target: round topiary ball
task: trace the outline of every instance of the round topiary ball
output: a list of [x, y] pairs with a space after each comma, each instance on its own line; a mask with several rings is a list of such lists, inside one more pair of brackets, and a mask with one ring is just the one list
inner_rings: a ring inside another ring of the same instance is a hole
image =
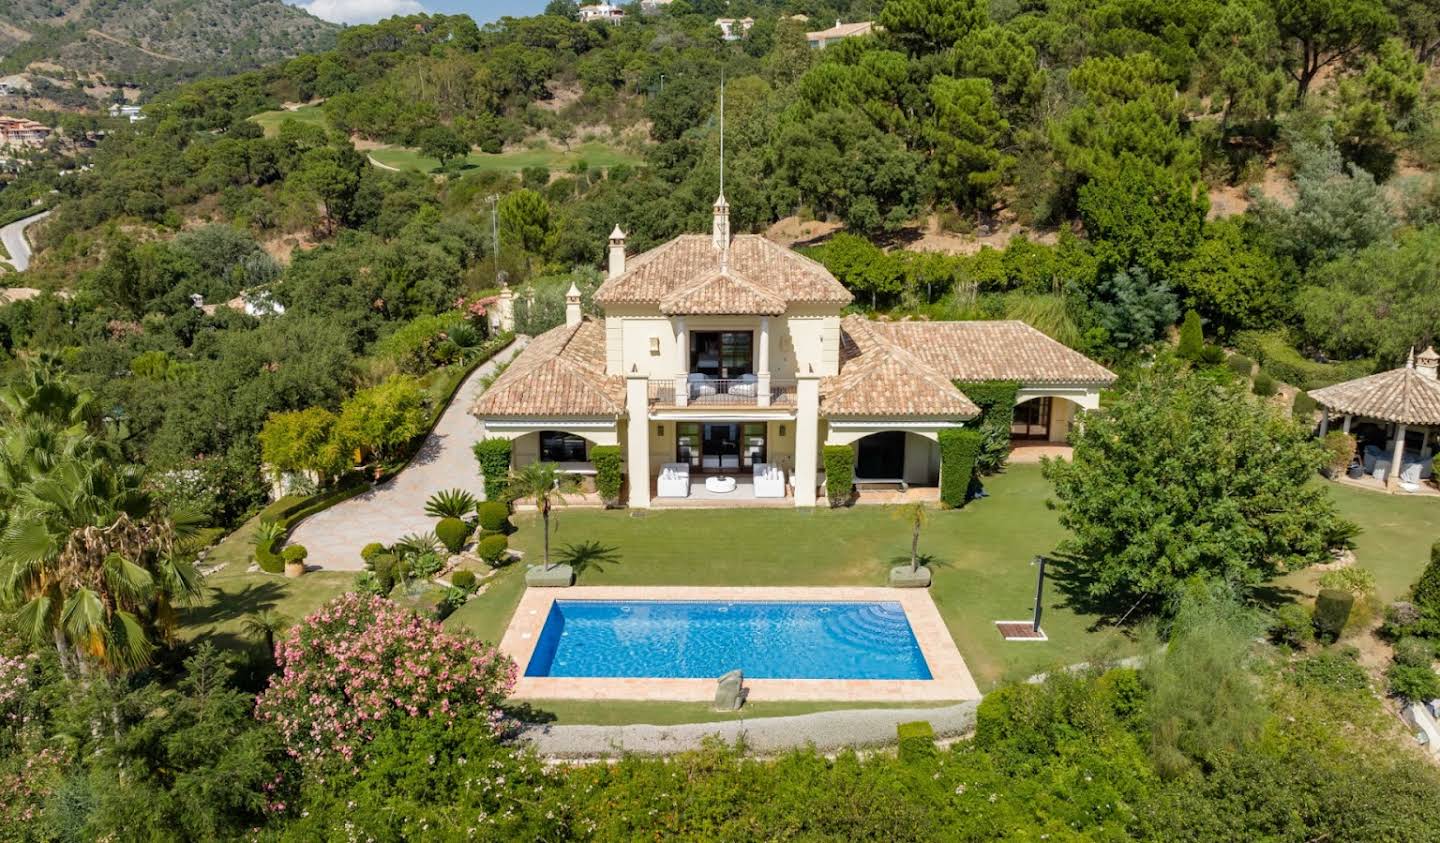
[[450, 517], [439, 519], [436, 525], [435, 532], [443, 545], [452, 553], [457, 553], [462, 550], [470, 531], [468, 526], [461, 519]]
[[285, 547], [282, 552], [282, 559], [287, 563], [292, 563], [303, 562], [308, 556], [308, 551], [306, 547], [298, 544], [294, 544]]
[[499, 501], [487, 501], [479, 504], [476, 509], [480, 529], [488, 533], [502, 533], [507, 531], [509, 520], [509, 510], [507, 505]]
[[467, 591], [473, 590], [476, 584], [477, 578], [474, 572], [469, 570], [457, 570], [451, 577], [451, 582], [454, 587]]
[[481, 539], [477, 548], [477, 552], [481, 559], [492, 566], [496, 567], [508, 548], [508, 541], [504, 535], [497, 534], [487, 536]]
[[365, 562], [373, 567], [375, 557], [386, 552], [386, 548], [380, 543], [376, 542], [372, 542], [365, 545], [361, 552], [361, 557]]

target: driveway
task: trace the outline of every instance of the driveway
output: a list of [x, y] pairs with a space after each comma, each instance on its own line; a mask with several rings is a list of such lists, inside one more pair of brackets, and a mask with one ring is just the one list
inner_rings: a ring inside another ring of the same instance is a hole
[[462, 488], [483, 499], [483, 485], [471, 448], [480, 437], [479, 421], [468, 411], [483, 389], [481, 379], [494, 372], [503, 361], [508, 361], [523, 348], [528, 339], [520, 337], [506, 349], [481, 366], [466, 379], [411, 463], [393, 478], [367, 492], [305, 519], [292, 533], [289, 542], [303, 544], [309, 551], [307, 563], [328, 570], [363, 570], [360, 551], [370, 541], [389, 545], [407, 534], [432, 531], [436, 519], [424, 514], [424, 504], [431, 494], [442, 489]]
[[17, 272], [22, 272], [28, 269], [32, 252], [30, 245], [25, 236], [25, 230], [31, 225], [47, 217], [51, 213], [48, 211], [22, 219], [0, 228], [0, 240], [9, 256], [9, 262]]

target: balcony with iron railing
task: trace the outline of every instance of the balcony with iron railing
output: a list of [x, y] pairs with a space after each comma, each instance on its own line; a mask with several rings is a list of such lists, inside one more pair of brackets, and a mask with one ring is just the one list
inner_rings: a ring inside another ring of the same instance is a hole
[[652, 378], [649, 383], [649, 398], [651, 407], [794, 407], [796, 403], [796, 385], [794, 380], [779, 380], [767, 375], [748, 375], [736, 378], [715, 378], [698, 374], [688, 374], [669, 378]]

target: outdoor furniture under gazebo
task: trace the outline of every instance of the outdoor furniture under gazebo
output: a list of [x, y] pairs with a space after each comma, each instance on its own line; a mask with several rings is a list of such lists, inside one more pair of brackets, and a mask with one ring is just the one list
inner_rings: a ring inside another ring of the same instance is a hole
[[[1321, 408], [1320, 436], [1327, 434], [1332, 415], [1342, 416], [1342, 430], [1348, 434], [1356, 422], [1372, 422], [1384, 427], [1387, 438], [1384, 449], [1362, 455], [1367, 473], [1381, 479], [1389, 489], [1401, 483], [1414, 484], [1429, 473], [1428, 467], [1434, 451], [1433, 441], [1440, 426], [1440, 357], [1432, 347], [1417, 356], [1412, 352], [1406, 366], [1315, 390], [1309, 393]], [[1406, 434], [1420, 432], [1418, 447], [1406, 448]]]

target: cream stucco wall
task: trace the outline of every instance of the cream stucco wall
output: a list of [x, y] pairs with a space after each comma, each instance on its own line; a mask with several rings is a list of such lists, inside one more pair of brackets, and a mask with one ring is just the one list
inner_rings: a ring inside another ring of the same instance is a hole
[[671, 377], [689, 369], [689, 334], [698, 331], [745, 330], [754, 332], [757, 345], [754, 352], [757, 366], [764, 355], [758, 346], [762, 335], [762, 318], [768, 321], [770, 374], [777, 379], [791, 379], [802, 373], [831, 377], [839, 372], [840, 316], [836, 307], [796, 307], [780, 316], [703, 316], [665, 317], [656, 308], [614, 307], [607, 309], [605, 320], [607, 373], [611, 375], [639, 374], [656, 378]]

